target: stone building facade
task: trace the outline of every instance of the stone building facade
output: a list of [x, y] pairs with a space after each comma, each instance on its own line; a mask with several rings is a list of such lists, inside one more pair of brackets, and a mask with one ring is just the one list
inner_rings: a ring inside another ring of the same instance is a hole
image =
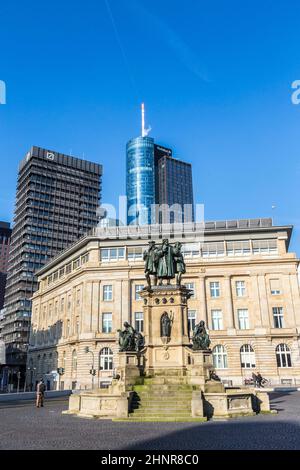
[[[244, 383], [257, 370], [273, 384], [300, 384], [300, 298], [297, 272], [299, 263], [296, 255], [288, 251], [292, 230], [290, 226], [273, 226], [271, 219], [256, 219], [199, 224], [190, 224], [171, 229], [169, 237], [171, 243], [178, 240], [182, 241], [187, 270], [182, 282], [194, 292], [188, 306], [188, 325], [191, 333], [196, 321], [205, 320], [211, 337], [214, 364], [217, 373], [223, 381], [237, 385]], [[158, 242], [167, 237], [160, 226], [118, 227], [99, 228], [59, 255], [39, 271], [39, 289], [33, 297], [31, 333], [27, 367], [27, 387], [31, 388], [43, 376], [49, 388], [82, 389], [107, 386], [118, 363], [118, 331], [126, 320], [138, 330], [143, 331], [143, 303], [138, 291], [145, 286], [143, 254], [151, 238]], [[59, 367], [61, 375], [55, 373]]]

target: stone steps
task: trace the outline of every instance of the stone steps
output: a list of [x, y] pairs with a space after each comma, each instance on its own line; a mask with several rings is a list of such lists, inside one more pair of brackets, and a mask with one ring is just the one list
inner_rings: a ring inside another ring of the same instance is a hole
[[142, 404], [137, 403], [133, 403], [132, 405], [132, 409], [135, 410], [153, 410], [163, 411], [166, 409], [171, 411], [184, 410], [191, 410], [191, 403], [183, 404], [178, 403], [174, 404], [172, 403], [168, 405], [164, 404], [150, 403], [140, 403]]
[[193, 391], [199, 388], [186, 383], [186, 377], [166, 377], [144, 378], [144, 384], [133, 386], [134, 396], [132, 401], [130, 417], [127, 420], [134, 421], [179, 421], [183, 422], [192, 421], [204, 421], [207, 419], [201, 418], [197, 418], [193, 419], [191, 415], [191, 403]]
[[173, 417], [169, 417], [165, 418], [160, 416], [144, 417], [138, 417], [138, 418], [133, 415], [132, 414], [129, 418], [119, 419], [113, 419], [113, 421], [118, 422], [171, 422], [207, 422], [207, 418], [192, 418], [191, 416], [183, 418]]

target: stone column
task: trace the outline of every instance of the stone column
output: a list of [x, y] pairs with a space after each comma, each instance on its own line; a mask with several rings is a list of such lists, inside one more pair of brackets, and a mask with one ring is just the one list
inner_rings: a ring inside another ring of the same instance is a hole
[[[224, 291], [225, 305], [227, 316], [226, 318], [227, 322], [227, 328], [230, 329], [235, 329], [235, 321], [234, 314], [232, 297], [231, 284], [231, 276], [225, 276], [224, 279]], [[222, 296], [222, 292], [221, 290], [221, 294]]]
[[257, 275], [258, 291], [258, 293], [260, 301], [261, 312], [262, 322], [263, 327], [268, 328], [272, 328], [273, 326], [270, 322], [270, 318], [268, 301], [267, 294], [266, 284], [264, 275]]
[[207, 328], [208, 326], [208, 321], [207, 302], [206, 291], [206, 287], [205, 282], [206, 284], [206, 279], [205, 275], [203, 275], [199, 277], [199, 294], [200, 308], [200, 312], [203, 312], [203, 314], [199, 316], [203, 316], [203, 318], [198, 318], [197, 321], [202, 319], [205, 321]]
[[290, 280], [290, 286], [293, 304], [294, 310], [294, 326], [298, 327], [299, 330], [300, 328], [300, 316], [295, 313], [300, 311], [300, 298], [299, 293], [300, 295], [299, 289], [299, 285], [296, 271], [295, 273], [291, 273], [289, 276]]

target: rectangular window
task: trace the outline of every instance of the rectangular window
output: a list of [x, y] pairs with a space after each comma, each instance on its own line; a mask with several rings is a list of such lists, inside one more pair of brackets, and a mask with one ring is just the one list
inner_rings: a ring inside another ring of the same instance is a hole
[[284, 328], [283, 307], [274, 307], [273, 310], [273, 316], [274, 324], [274, 328]]
[[104, 285], [103, 288], [103, 300], [106, 301], [112, 301], [113, 299], [113, 286], [111, 285]]
[[70, 294], [68, 297], [68, 302], [67, 307], [68, 311], [70, 311], [72, 306], [72, 298]]
[[186, 257], [199, 257], [200, 253], [200, 248], [199, 244], [195, 243], [196, 244], [190, 244], [186, 243], [188, 244], [184, 244], [182, 248], [182, 252], [185, 258]]
[[271, 295], [281, 295], [281, 292], [280, 283], [279, 279], [270, 279], [270, 287]]
[[65, 313], [64, 312], [65, 301], [63, 297], [61, 300], [61, 306], [60, 307], [61, 313]]
[[76, 305], [79, 306], [80, 306], [81, 302], [81, 291], [79, 290], [77, 290], [76, 299]]
[[256, 254], [277, 254], [278, 252], [277, 244], [277, 240], [271, 239], [269, 240], [253, 240], [252, 244], [253, 246], [253, 253]]
[[245, 281], [236, 281], [236, 293], [237, 297], [243, 297], [247, 294], [246, 293]]
[[65, 274], [65, 267], [64, 267], [60, 269], [59, 272], [59, 277], [62, 278]]
[[84, 264], [88, 262], [89, 260], [89, 253], [86, 254], [81, 257], [81, 264]]
[[105, 333], [111, 333], [112, 331], [112, 313], [103, 313], [102, 318], [102, 332]]
[[123, 259], [125, 259], [125, 249], [123, 248], [113, 248], [109, 249], [101, 249], [101, 261], [107, 262], [112, 261], [117, 261]]
[[249, 328], [249, 316], [248, 309], [238, 309], [238, 317], [239, 329], [244, 330], [250, 329]]
[[222, 242], [217, 242], [215, 243], [204, 243], [202, 246], [202, 256], [205, 258], [210, 257], [214, 258], [215, 257], [220, 257], [224, 256], [225, 252], [224, 243]]
[[211, 297], [213, 298], [220, 297], [220, 283], [218, 282], [210, 282], [210, 289]]
[[66, 327], [66, 337], [68, 338], [70, 335], [70, 320], [67, 320]]
[[76, 269], [80, 267], [81, 261], [80, 263], [80, 258], [79, 258], [73, 262], [73, 269]]
[[79, 317], [76, 317], [75, 332], [76, 335], [80, 334], [79, 333], [80, 326]]
[[67, 265], [66, 268], [66, 274], [70, 274], [72, 270], [72, 264], [71, 263]]
[[193, 334], [193, 331], [195, 327], [196, 323], [196, 311], [194, 310], [188, 310], [188, 333], [190, 338]]
[[193, 283], [186, 283], [184, 284], [186, 288], [192, 291], [192, 293], [191, 298], [195, 298], [195, 284]]
[[227, 255], [230, 256], [246, 256], [250, 254], [250, 243], [249, 239], [244, 241], [239, 241], [227, 242], [226, 245]]
[[213, 310], [211, 311], [212, 323], [212, 329], [215, 330], [223, 330], [223, 318], [222, 311], [220, 310]]
[[140, 291], [144, 289], [144, 285], [135, 285], [135, 300], [137, 301], [141, 300], [141, 298], [139, 294]]
[[129, 247], [128, 250], [128, 260], [136, 261], [138, 260], [142, 260], [143, 258], [143, 249], [139, 247]]
[[143, 312], [137, 312], [134, 314], [135, 322], [135, 330], [138, 332], [142, 333], [144, 329], [144, 319]]

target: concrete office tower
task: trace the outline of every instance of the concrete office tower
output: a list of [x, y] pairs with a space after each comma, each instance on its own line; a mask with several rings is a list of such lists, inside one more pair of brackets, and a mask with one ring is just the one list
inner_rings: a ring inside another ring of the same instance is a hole
[[[165, 223], [167, 218], [166, 207], [172, 208], [176, 204], [175, 210], [170, 213], [170, 222], [192, 222], [194, 218], [193, 189], [192, 180], [192, 169], [191, 165], [182, 161], [173, 158], [171, 149], [166, 148], [156, 144], [153, 138], [148, 136], [149, 130], [145, 130], [144, 107], [142, 107], [142, 136], [131, 140], [127, 143], [126, 154], [126, 183], [127, 205], [127, 221], [128, 225], [146, 225], [158, 223]], [[164, 205], [164, 209], [153, 211], [152, 209], [155, 204], [158, 205]], [[184, 216], [185, 206], [189, 206], [186, 211]]]
[[2, 330], [2, 337], [6, 345], [6, 358], [7, 364], [13, 366], [25, 365], [31, 310], [31, 297], [38, 287], [35, 272], [53, 257], [78, 240], [97, 224], [97, 209], [100, 203], [102, 169], [101, 165], [37, 147], [32, 147], [20, 164], [18, 177], [14, 223], [11, 242], [4, 310], [4, 322]]
[[6, 282], [7, 272], [8, 260], [10, 243], [11, 233], [10, 223], [0, 221], [0, 311], [3, 307]]

